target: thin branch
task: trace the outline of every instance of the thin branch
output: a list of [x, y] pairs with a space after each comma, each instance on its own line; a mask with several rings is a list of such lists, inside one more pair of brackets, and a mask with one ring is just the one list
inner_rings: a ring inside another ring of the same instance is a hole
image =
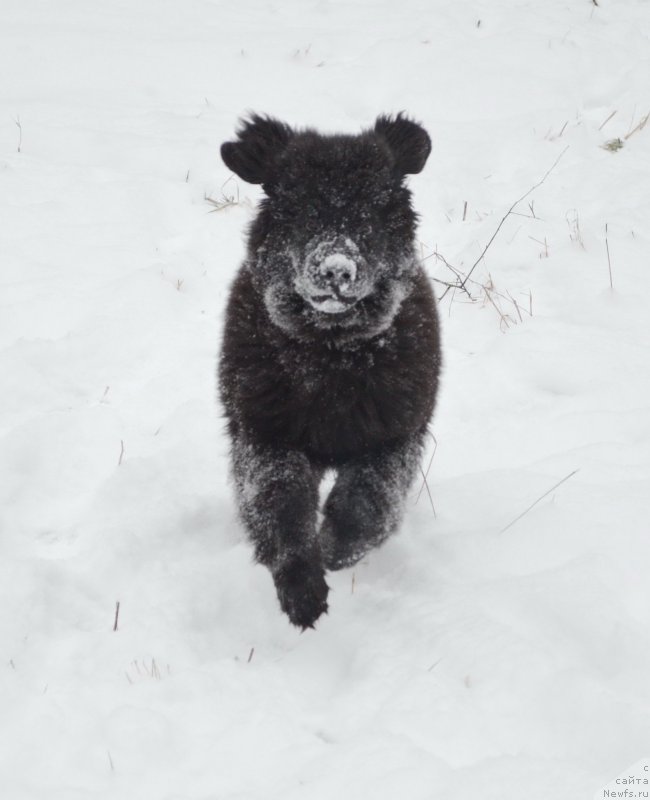
[[463, 290], [470, 300], [474, 300], [469, 291], [465, 286], [461, 285], [462, 272], [448, 262], [443, 255], [436, 250], [421, 260], [424, 260], [433, 257], [442, 262], [455, 275], [457, 279], [455, 283], [450, 283], [434, 278], [433, 280], [446, 286], [446, 290], [439, 299], [441, 301], [450, 289], [455, 289], [460, 288]]
[[483, 259], [487, 251], [498, 234], [506, 220], [512, 213], [519, 203], [521, 202], [544, 183], [569, 148], [567, 145], [541, 179], [513, 203], [501, 220], [492, 236], [478, 258], [472, 266], [461, 284], [459, 288], [465, 289], [465, 285], [474, 270]]
[[576, 469], [553, 486], [533, 503], [523, 512], [513, 520], [499, 532], [501, 534], [510, 528], [531, 510], [535, 506], [542, 500], [579, 471], [579, 469]]
[[120, 608], [120, 601], [117, 601], [116, 604], [114, 620], [113, 630], [115, 633], [118, 629], [118, 625]]

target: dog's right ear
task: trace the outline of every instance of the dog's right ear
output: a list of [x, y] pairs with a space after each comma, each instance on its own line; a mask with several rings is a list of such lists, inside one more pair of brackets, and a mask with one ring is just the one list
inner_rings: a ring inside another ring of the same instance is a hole
[[223, 143], [221, 147], [221, 156], [227, 167], [245, 181], [254, 184], [268, 183], [273, 178], [278, 157], [286, 147], [293, 135], [292, 129], [286, 124], [270, 117], [253, 114], [247, 119], [242, 120], [237, 133], [237, 140]]
[[431, 151], [431, 139], [423, 127], [400, 112], [396, 116], [384, 115], [377, 118], [375, 125], [375, 132], [384, 139], [390, 150], [393, 157], [395, 170], [403, 175], [420, 173], [423, 168]]

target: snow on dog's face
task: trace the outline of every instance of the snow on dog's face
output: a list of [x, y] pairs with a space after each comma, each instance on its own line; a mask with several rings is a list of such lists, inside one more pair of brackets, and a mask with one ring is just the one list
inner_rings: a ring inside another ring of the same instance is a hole
[[222, 144], [221, 153], [225, 164], [243, 180], [262, 185], [266, 195], [250, 230], [248, 262], [256, 288], [262, 295], [272, 322], [292, 335], [310, 338], [325, 334], [347, 338], [374, 336], [389, 325], [408, 290], [416, 263], [413, 245], [416, 217], [411, 206], [409, 190], [403, 185], [404, 175], [421, 172], [431, 149], [430, 138], [420, 126], [400, 115], [394, 118], [379, 116], [373, 129], [357, 135], [323, 135], [311, 130], [296, 132], [284, 123], [257, 115], [242, 124], [236, 141]]

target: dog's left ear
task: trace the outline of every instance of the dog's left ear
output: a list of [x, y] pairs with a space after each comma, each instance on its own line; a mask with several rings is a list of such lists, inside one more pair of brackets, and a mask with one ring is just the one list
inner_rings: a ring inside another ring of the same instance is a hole
[[377, 118], [374, 130], [376, 134], [385, 140], [394, 159], [394, 168], [402, 174], [417, 174], [422, 170], [432, 149], [431, 139], [425, 129], [417, 123], [409, 119], [401, 112], [394, 117], [387, 115], [382, 115]]
[[221, 147], [221, 156], [226, 166], [244, 180], [253, 184], [264, 184], [273, 179], [278, 158], [284, 150], [293, 134], [292, 129], [286, 124], [270, 117], [253, 114], [247, 119], [243, 119], [237, 132], [237, 140], [223, 143]]

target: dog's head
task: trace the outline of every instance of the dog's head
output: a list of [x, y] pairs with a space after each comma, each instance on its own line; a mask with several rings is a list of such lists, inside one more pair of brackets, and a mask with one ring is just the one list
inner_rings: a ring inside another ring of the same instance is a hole
[[373, 336], [389, 325], [409, 288], [415, 265], [413, 246], [416, 218], [403, 177], [422, 171], [432, 146], [428, 135], [421, 126], [400, 114], [395, 117], [380, 116], [372, 129], [357, 135], [322, 135], [312, 130], [294, 131], [286, 124], [267, 117], [253, 116], [241, 124], [236, 141], [223, 143], [221, 153], [225, 164], [244, 181], [261, 185], [266, 194], [250, 232], [249, 263], [255, 285], [261, 293], [272, 321], [294, 336], [313, 336], [326, 331], [361, 337]]

